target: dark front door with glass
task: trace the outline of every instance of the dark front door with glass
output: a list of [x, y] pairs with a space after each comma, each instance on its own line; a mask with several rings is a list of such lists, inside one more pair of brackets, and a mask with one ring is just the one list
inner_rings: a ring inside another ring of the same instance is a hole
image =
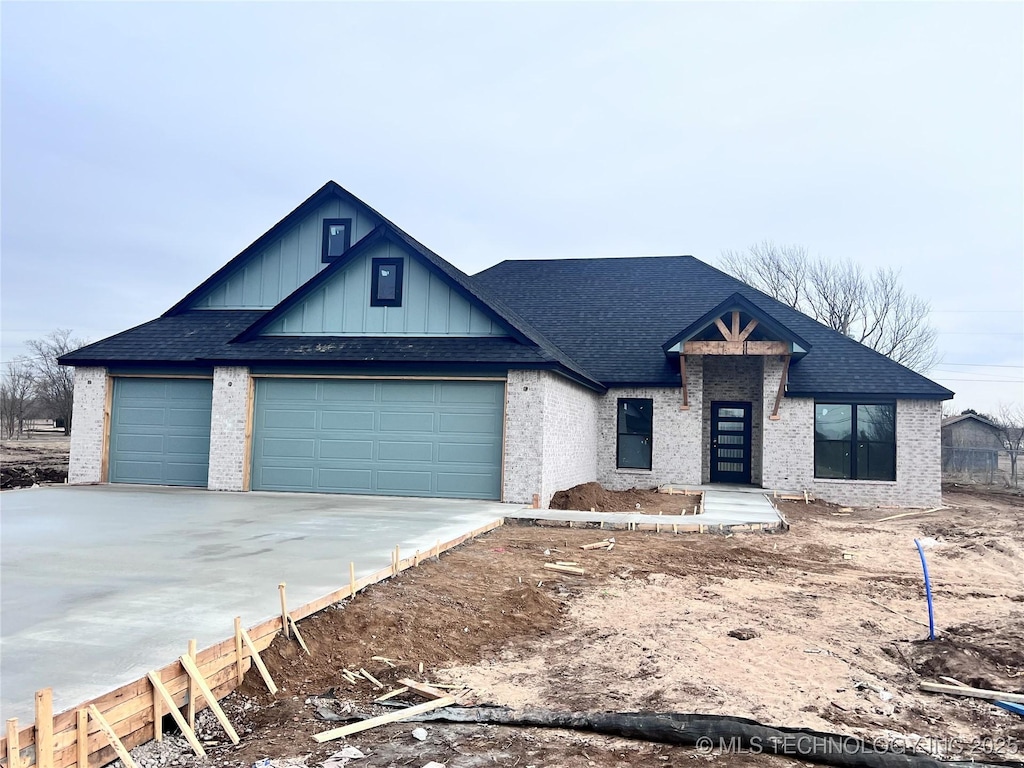
[[751, 416], [752, 404], [748, 402], [711, 402], [711, 438], [710, 481], [716, 483], [750, 484], [751, 480]]

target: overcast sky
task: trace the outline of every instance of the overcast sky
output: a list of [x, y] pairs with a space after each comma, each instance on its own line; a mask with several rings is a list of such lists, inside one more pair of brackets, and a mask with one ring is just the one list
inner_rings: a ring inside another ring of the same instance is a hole
[[469, 274], [509, 258], [691, 254], [714, 264], [722, 252], [765, 239], [803, 245], [814, 255], [901, 268], [905, 286], [930, 301], [943, 360], [930, 376], [958, 393], [953, 407], [991, 411], [1024, 395], [1024, 4], [970, 2], [550, 4], [532, 3], [2, 3], [2, 357], [24, 353], [23, 342], [62, 326], [94, 341], [156, 317], [325, 182], [335, 180]]

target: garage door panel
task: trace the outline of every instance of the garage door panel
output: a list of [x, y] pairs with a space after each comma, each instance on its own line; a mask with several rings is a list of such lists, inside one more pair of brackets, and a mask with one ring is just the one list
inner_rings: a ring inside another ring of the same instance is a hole
[[452, 473], [437, 473], [437, 493], [445, 495], [458, 495], [462, 496], [477, 495], [482, 495], [492, 491], [493, 483], [493, 478], [488, 474]]
[[437, 461], [442, 464], [493, 465], [500, 461], [500, 445], [481, 443], [441, 443], [438, 447]]
[[417, 472], [405, 470], [393, 470], [381, 469], [376, 472], [376, 487], [378, 491], [400, 495], [416, 494], [429, 496], [432, 490], [432, 479], [433, 475], [430, 471]]
[[297, 402], [314, 403], [318, 401], [318, 387], [315, 381], [300, 379], [268, 379], [260, 381], [261, 393], [265, 401], [269, 403], [282, 401], [290, 403]]
[[433, 403], [435, 399], [435, 382], [384, 382], [380, 384], [380, 402], [411, 403]]
[[324, 430], [365, 431], [372, 431], [374, 427], [375, 411], [333, 411], [323, 410], [321, 420], [321, 425]]
[[315, 425], [316, 415], [315, 411], [292, 409], [279, 409], [275, 408], [267, 410], [265, 417], [265, 425], [267, 429], [313, 429]]
[[343, 381], [322, 381], [322, 401], [329, 402], [374, 403], [376, 398], [376, 384], [371, 381], [360, 381], [347, 380]]
[[260, 473], [260, 486], [267, 488], [273, 488], [281, 490], [307, 490], [313, 483], [314, 470], [309, 467], [294, 467], [278, 466], [263, 468]]
[[277, 458], [297, 459], [312, 459], [316, 454], [316, 440], [309, 438], [297, 438], [293, 439], [283, 438], [265, 438], [262, 442], [262, 451], [265, 456]]
[[434, 442], [388, 441], [380, 441], [378, 445], [378, 458], [381, 462], [396, 461], [430, 462], [433, 460]]
[[138, 454], [149, 453], [154, 453], [159, 454], [163, 453], [163, 448], [164, 440], [162, 436], [156, 435], [142, 435], [120, 434], [112, 441], [113, 449], [117, 452], [134, 453]]
[[[264, 379], [257, 381], [253, 447], [253, 489], [497, 499], [500, 495], [504, 384], [500, 382], [382, 381], [364, 380], [284, 380]], [[288, 390], [293, 386], [302, 399], [288, 400]], [[310, 399], [311, 386], [318, 389], [315, 401]], [[275, 440], [294, 446], [286, 451]], [[301, 454], [295, 447], [303, 442]], [[304, 414], [290, 419], [288, 414]], [[272, 390], [273, 399], [264, 396]]]
[[166, 410], [162, 408], [148, 408], [140, 407], [122, 406], [119, 410], [119, 421], [122, 426], [140, 426], [144, 427], [155, 426], [162, 426], [166, 420]]
[[321, 439], [320, 444], [320, 450], [319, 455], [321, 459], [328, 460], [332, 459], [339, 460], [372, 460], [374, 443], [372, 440], [343, 440]]
[[379, 430], [383, 432], [397, 432], [406, 433], [425, 432], [429, 433], [434, 431], [435, 413], [411, 412], [396, 412], [392, 411], [380, 413]]
[[212, 401], [212, 380], [205, 379], [115, 378], [110, 429], [109, 482], [142, 483], [206, 487], [208, 474]]
[[440, 393], [439, 401], [443, 404], [453, 403], [459, 405], [474, 403], [485, 405], [497, 405], [503, 402], [503, 389], [494, 387], [490, 382], [473, 382], [456, 384], [443, 383], [439, 385]]
[[373, 472], [370, 468], [362, 469], [336, 469], [320, 468], [318, 475], [318, 487], [323, 488], [329, 488], [344, 492], [355, 493], [364, 493], [368, 494], [373, 492]]
[[496, 428], [496, 421], [500, 423], [493, 413], [442, 413], [440, 417], [439, 432], [446, 434], [458, 433], [465, 434], [493, 434]]

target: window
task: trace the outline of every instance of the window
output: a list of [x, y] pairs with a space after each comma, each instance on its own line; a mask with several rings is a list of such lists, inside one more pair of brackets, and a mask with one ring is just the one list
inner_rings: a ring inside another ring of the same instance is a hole
[[822, 478], [894, 481], [896, 477], [895, 404], [835, 404], [815, 403], [815, 477]]
[[351, 218], [338, 218], [336, 219], [325, 219], [323, 223], [322, 262], [327, 263], [333, 262], [345, 253], [350, 246], [351, 234]]
[[650, 470], [652, 466], [652, 445], [653, 399], [621, 398], [617, 402], [617, 468], [625, 468]]
[[372, 258], [371, 306], [398, 307], [402, 305], [403, 268], [403, 260], [399, 258]]

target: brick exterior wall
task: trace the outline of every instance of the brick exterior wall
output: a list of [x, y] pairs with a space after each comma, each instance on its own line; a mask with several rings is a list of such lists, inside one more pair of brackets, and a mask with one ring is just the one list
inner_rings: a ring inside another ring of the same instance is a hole
[[701, 476], [703, 484], [710, 482], [711, 407], [713, 401], [751, 402], [751, 484], [760, 485], [762, 481], [762, 437], [763, 407], [762, 400], [763, 358], [754, 356], [704, 356], [703, 371], [703, 415], [702, 444], [708, 448], [702, 451]]
[[81, 484], [106, 482], [106, 477], [101, 477], [104, 456], [106, 421], [105, 416], [108, 382], [106, 367], [75, 367], [71, 443], [68, 482], [72, 484]]
[[[681, 410], [682, 392], [680, 388], [658, 388], [642, 387], [610, 389], [599, 401], [598, 452], [598, 482], [613, 490], [626, 490], [633, 487], [651, 488], [668, 483], [695, 485], [700, 483], [702, 462], [703, 364], [700, 357], [687, 359], [688, 410]], [[648, 398], [653, 400], [652, 466], [650, 471], [617, 468], [617, 405], [619, 398]]]
[[240, 366], [226, 366], [214, 368], [210, 444], [210, 455], [208, 485], [209, 490], [240, 491], [245, 489], [246, 464], [248, 457], [246, 442], [246, 432], [249, 411], [250, 383], [249, 368]]
[[[898, 506], [936, 506], [941, 504], [941, 401], [896, 400], [896, 482], [814, 479], [814, 400], [810, 398], [784, 398], [780, 408], [780, 421], [764, 421], [764, 443], [763, 484], [765, 488], [796, 491], [809, 489], [819, 498], [836, 503], [853, 506], [891, 505]], [[768, 414], [774, 405], [774, 394], [781, 371], [781, 363], [773, 358], [766, 361], [764, 408]]]
[[560, 376], [546, 372], [514, 370], [509, 372], [506, 389], [505, 447], [502, 500], [513, 503], [532, 503], [533, 494], [539, 494], [541, 506], [546, 508], [555, 492], [583, 483], [594, 481], [597, 476], [597, 394]]

